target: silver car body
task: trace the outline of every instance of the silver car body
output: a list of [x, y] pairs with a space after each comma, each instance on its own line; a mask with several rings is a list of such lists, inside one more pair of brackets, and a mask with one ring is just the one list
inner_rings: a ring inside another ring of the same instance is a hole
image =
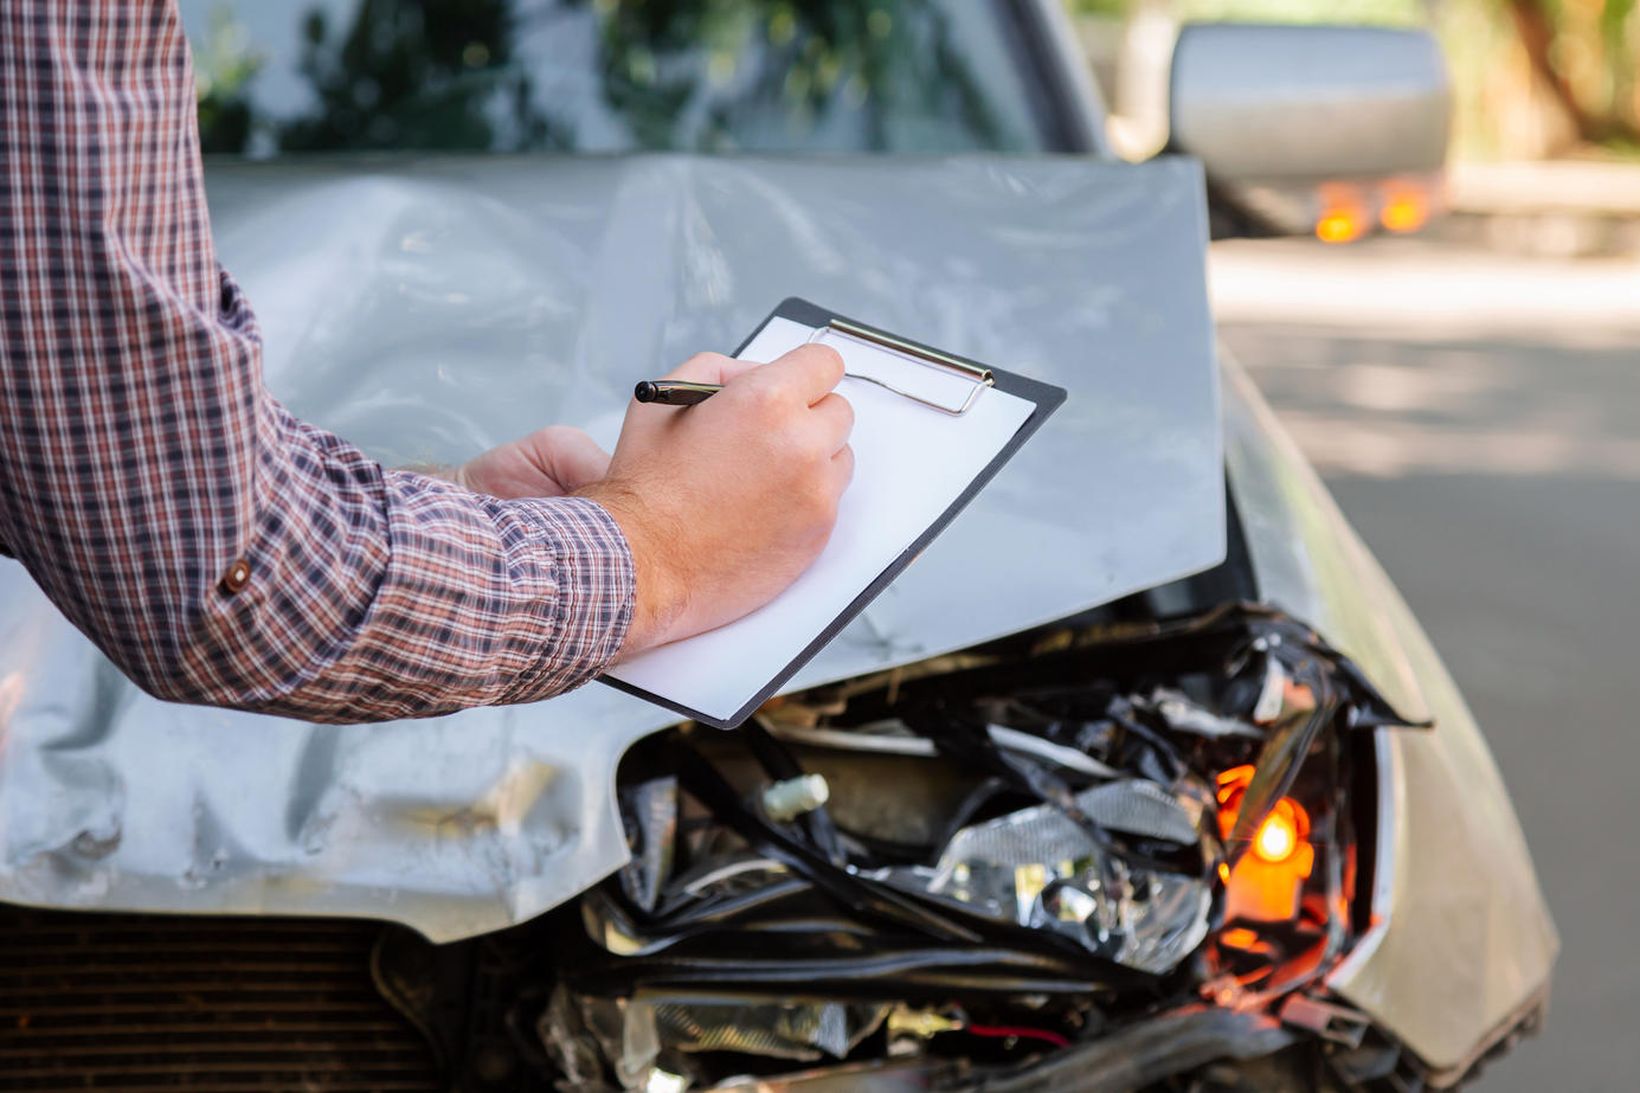
[[[701, 348], [730, 348], [784, 295], [802, 295], [867, 321], [1068, 387], [1069, 405], [890, 592], [792, 682], [792, 689], [909, 662], [1047, 621], [1208, 568], [1224, 557], [1226, 471], [1263, 597], [1318, 627], [1407, 712], [1435, 717], [1433, 733], [1381, 732], [1375, 928], [1330, 980], [1335, 991], [1397, 1034], [1435, 1071], [1458, 1072], [1545, 991], [1557, 942], [1509, 799], [1479, 732], [1416, 622], [1236, 367], [1215, 362], [1203, 271], [1204, 212], [1199, 167], [1183, 159], [1126, 167], [1074, 158], [811, 162], [638, 157], [597, 160], [437, 160], [378, 169], [321, 165], [216, 169], [211, 197], [223, 260], [243, 281], [264, 325], [268, 386], [299, 414], [345, 435], [385, 462], [453, 461], [549, 421], [577, 422], [612, 440], [625, 391], [637, 376]], [[625, 748], [676, 719], [665, 711], [597, 684], [550, 702], [410, 723], [334, 728], [161, 703], [139, 692], [48, 604], [18, 564], [0, 564], [0, 899], [56, 907], [374, 917], [402, 922], [438, 941], [473, 936], [534, 917], [609, 875], [628, 857], [611, 786]]]
[[[1187, 159], [1130, 167], [1071, 160], [933, 160], [911, 165], [643, 157], [599, 160], [436, 161], [363, 176], [353, 168], [232, 168], [215, 172], [213, 201], [221, 252], [260, 311], [268, 385], [297, 413], [347, 437], [387, 464], [453, 462], [550, 421], [578, 423], [612, 444], [633, 380], [702, 348], [732, 349], [785, 294], [800, 295], [889, 329], [1070, 387], [1075, 396], [917, 563], [791, 683], [791, 689], [892, 667], [1007, 634], [1210, 567], [1225, 555], [1221, 418], [1202, 268], [1201, 172]], [[340, 729], [158, 702], [134, 688], [55, 612], [15, 562], [0, 570], [8, 745], [0, 762], [0, 898], [57, 905], [371, 916], [395, 919], [443, 941], [524, 921], [576, 894], [627, 860], [610, 784], [625, 748], [678, 716], [599, 684], [546, 703], [391, 725]]]

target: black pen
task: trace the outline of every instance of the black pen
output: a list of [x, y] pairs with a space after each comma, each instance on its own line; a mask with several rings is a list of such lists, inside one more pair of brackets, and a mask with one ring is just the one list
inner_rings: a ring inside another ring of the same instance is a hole
[[723, 389], [721, 385], [678, 380], [642, 380], [635, 385], [634, 396], [637, 402], [673, 406], [690, 406], [698, 404]]

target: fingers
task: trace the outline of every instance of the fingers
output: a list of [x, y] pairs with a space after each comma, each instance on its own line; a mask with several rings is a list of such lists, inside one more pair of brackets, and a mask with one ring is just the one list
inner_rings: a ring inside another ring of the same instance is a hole
[[814, 405], [832, 392], [844, 376], [844, 363], [840, 355], [829, 347], [810, 343], [798, 347], [762, 367], [760, 375], [765, 381], [789, 388], [809, 405]]
[[534, 454], [540, 459], [542, 468], [549, 477], [561, 485], [566, 493], [575, 492], [606, 477], [611, 458], [586, 432], [575, 428], [557, 426], [544, 429], [528, 439], [534, 442]]
[[696, 354], [677, 367], [665, 378], [726, 385], [736, 378], [757, 369], [764, 382], [790, 390], [807, 405], [812, 405], [825, 398], [843, 378], [844, 366], [841, 356], [834, 350], [820, 345], [806, 344], [789, 352], [767, 365], [739, 360], [715, 353]]
[[757, 362], [742, 361], [717, 353], [700, 353], [686, 360], [665, 378], [703, 383], [726, 384], [733, 379], [760, 366]]
[[840, 492], [847, 489], [853, 478], [855, 467], [855, 458], [852, 447], [845, 445], [832, 458], [833, 471], [836, 476], [837, 487]]
[[847, 446], [855, 418], [853, 409], [848, 400], [832, 392], [826, 395], [811, 407], [810, 413], [828, 454], [834, 454]]

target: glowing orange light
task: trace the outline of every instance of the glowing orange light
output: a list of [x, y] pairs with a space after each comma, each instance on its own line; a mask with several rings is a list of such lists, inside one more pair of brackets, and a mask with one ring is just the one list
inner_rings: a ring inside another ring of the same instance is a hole
[[1279, 801], [1268, 817], [1261, 823], [1253, 838], [1252, 847], [1253, 853], [1266, 862], [1275, 864], [1289, 860], [1297, 850], [1300, 838], [1297, 817], [1298, 806], [1287, 797]]
[[1248, 928], [1236, 927], [1224, 931], [1220, 936], [1221, 943], [1229, 947], [1246, 950], [1254, 948], [1260, 940], [1259, 935], [1254, 931]]
[[1429, 203], [1424, 191], [1410, 186], [1398, 186], [1387, 189], [1380, 213], [1380, 222], [1386, 230], [1396, 233], [1408, 233], [1418, 231], [1427, 223], [1430, 213]]
[[[1303, 881], [1311, 874], [1316, 852], [1308, 842], [1310, 821], [1307, 811], [1293, 798], [1281, 797], [1255, 831], [1248, 852], [1232, 870], [1220, 863], [1219, 874], [1228, 892], [1226, 919], [1242, 918], [1253, 921], [1285, 921], [1296, 915]], [[1222, 836], [1229, 840], [1246, 791], [1253, 779], [1254, 769], [1250, 764], [1228, 769], [1218, 776], [1216, 791]]]
[[1337, 209], [1325, 213], [1318, 219], [1314, 233], [1321, 242], [1332, 244], [1342, 244], [1351, 242], [1360, 237], [1363, 231], [1363, 219], [1358, 210], [1348, 209]]
[[1321, 212], [1316, 221], [1315, 234], [1321, 242], [1331, 244], [1345, 244], [1360, 238], [1366, 231], [1369, 217], [1363, 200], [1355, 187], [1333, 184], [1322, 187], [1320, 191]]
[[1256, 769], [1250, 763], [1227, 769], [1218, 775], [1216, 797], [1222, 807], [1233, 807], [1252, 780]]
[[1250, 763], [1224, 770], [1217, 778], [1216, 798], [1219, 806], [1219, 818], [1221, 837], [1228, 839], [1233, 829], [1240, 802], [1252, 780], [1254, 768]]

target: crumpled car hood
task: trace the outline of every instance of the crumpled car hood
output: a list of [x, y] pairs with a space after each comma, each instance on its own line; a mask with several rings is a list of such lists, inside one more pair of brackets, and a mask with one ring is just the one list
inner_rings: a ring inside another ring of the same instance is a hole
[[[1070, 402], [899, 582], [791, 683], [792, 689], [904, 663], [1003, 635], [1207, 568], [1224, 557], [1224, 490], [1218, 391], [1203, 273], [1205, 215], [1199, 166], [1181, 159], [1125, 167], [1076, 159], [771, 160], [641, 157], [605, 159], [455, 159], [211, 167], [211, 200], [221, 259], [244, 285], [264, 327], [268, 387], [299, 415], [346, 436], [386, 463], [451, 462], [550, 422], [582, 423], [611, 444], [632, 382], [701, 349], [731, 349], [782, 296], [799, 295], [887, 329], [1068, 387]], [[554, 907], [620, 866], [628, 856], [610, 785], [624, 749], [676, 716], [598, 684], [550, 702], [384, 726], [332, 727], [161, 703], [138, 691], [50, 606], [17, 562], [0, 561], [0, 900], [60, 906], [394, 918], [439, 941], [499, 929]]]

